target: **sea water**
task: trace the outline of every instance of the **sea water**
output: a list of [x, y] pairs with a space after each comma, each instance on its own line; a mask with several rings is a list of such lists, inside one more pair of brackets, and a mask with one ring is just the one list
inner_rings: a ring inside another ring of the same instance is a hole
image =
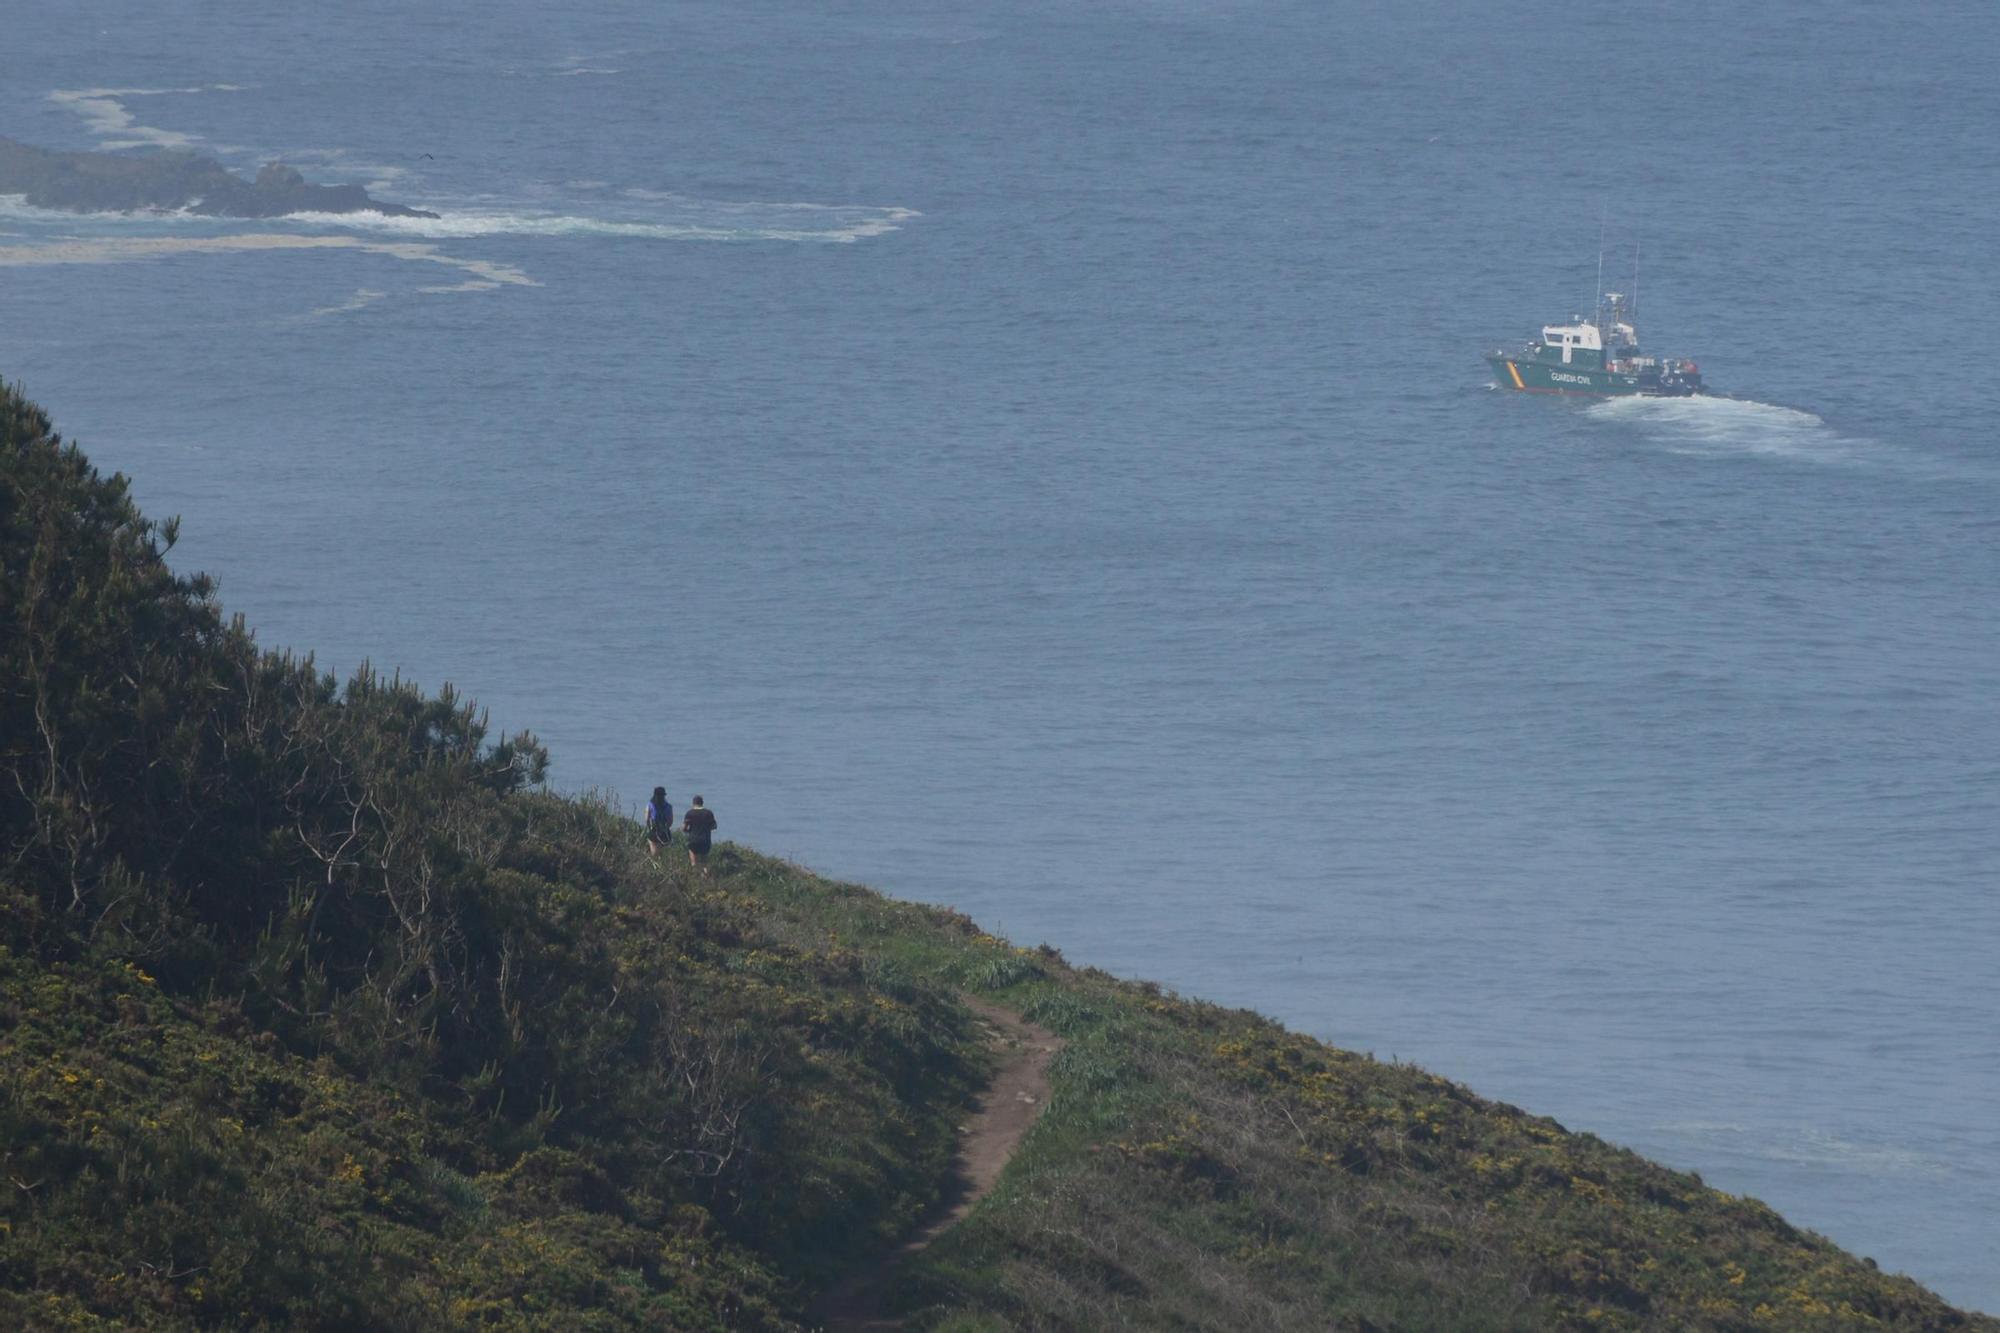
[[[0, 363], [155, 514], [185, 516], [179, 563], [212, 571], [265, 641], [459, 686], [552, 745], [561, 786], [707, 796], [726, 836], [910, 897], [954, 905], [1008, 935], [1408, 1061], [1701, 1174], [1971, 1306], [2000, 1311], [2000, 822], [2000, 375], [1994, 372], [2000, 17], [1989, 5], [1688, 4], [1501, 16], [1489, 6], [1122, 0], [1116, 2], [383, 4], [271, 9], [152, 0], [55, 7], [0, 0], [0, 133], [52, 148], [188, 145], [246, 172], [273, 158], [444, 216], [270, 221], [53, 216], [0, 200]], [[1589, 306], [1601, 284], [1633, 294], [1652, 349], [1696, 358], [1724, 399], [1579, 404], [1494, 391], [1480, 353]]]

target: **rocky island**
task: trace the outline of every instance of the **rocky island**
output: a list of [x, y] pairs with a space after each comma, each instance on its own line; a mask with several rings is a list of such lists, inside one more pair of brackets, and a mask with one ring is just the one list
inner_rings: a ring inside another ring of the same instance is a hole
[[24, 195], [31, 206], [73, 212], [129, 212], [147, 210], [184, 210], [209, 217], [272, 218], [301, 213], [376, 213], [396, 217], [437, 218], [436, 213], [373, 199], [360, 185], [312, 185], [294, 168], [275, 162], [265, 165], [251, 182], [228, 170], [215, 159], [182, 149], [139, 154], [49, 151], [0, 136], [0, 195]]

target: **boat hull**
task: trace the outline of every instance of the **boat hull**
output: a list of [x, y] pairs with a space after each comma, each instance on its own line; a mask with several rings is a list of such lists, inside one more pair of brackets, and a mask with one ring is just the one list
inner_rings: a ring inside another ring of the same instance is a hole
[[1500, 387], [1517, 391], [1596, 397], [1617, 396], [1691, 396], [1701, 392], [1698, 382], [1679, 377], [1669, 378], [1655, 372], [1607, 370], [1577, 365], [1553, 365], [1535, 358], [1494, 354], [1486, 358]]

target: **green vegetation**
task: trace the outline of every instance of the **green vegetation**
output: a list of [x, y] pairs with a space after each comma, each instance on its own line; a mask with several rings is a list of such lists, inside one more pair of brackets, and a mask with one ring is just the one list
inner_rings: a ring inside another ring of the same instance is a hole
[[1996, 1328], [1744, 1201], [1421, 1072], [1328, 1048], [1270, 1024], [1009, 946], [954, 913], [885, 899], [724, 844], [706, 882], [643, 855], [635, 825], [602, 801], [543, 791], [544, 752], [528, 734], [492, 741], [472, 707], [364, 669], [343, 684], [222, 620], [207, 582], [170, 571], [171, 525], [152, 525], [19, 395], [0, 387], [0, 1249], [0, 1328], [796, 1328], [817, 1294], [907, 1232], [943, 1190], [958, 1121], [987, 1064], [959, 992], [992, 995], [1065, 1036], [1052, 1103], [993, 1196], [909, 1266], [896, 1293], [912, 1328]]

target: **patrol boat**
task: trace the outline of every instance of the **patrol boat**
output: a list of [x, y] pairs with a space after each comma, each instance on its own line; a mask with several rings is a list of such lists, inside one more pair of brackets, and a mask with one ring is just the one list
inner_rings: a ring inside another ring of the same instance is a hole
[[1498, 350], [1486, 356], [1501, 388], [1533, 392], [1601, 396], [1639, 395], [1669, 397], [1690, 396], [1706, 392], [1698, 366], [1691, 360], [1655, 357], [1642, 354], [1625, 299], [1620, 293], [1605, 293], [1594, 320], [1577, 317], [1569, 324], [1544, 326], [1539, 341], [1532, 341], [1519, 351]]

